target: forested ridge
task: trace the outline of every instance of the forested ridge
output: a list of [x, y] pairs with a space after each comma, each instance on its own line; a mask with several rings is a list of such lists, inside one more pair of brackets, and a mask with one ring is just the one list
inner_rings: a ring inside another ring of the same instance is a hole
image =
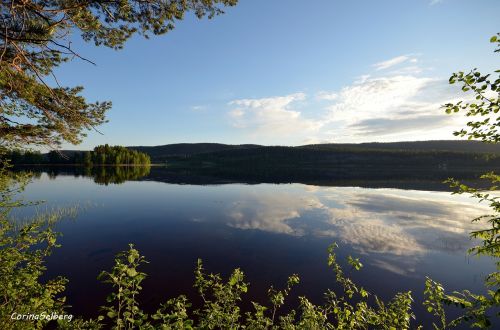
[[274, 151], [278, 148], [288, 149], [292, 152], [296, 150], [300, 153], [301, 149], [308, 149], [335, 152], [391, 151], [403, 153], [410, 152], [421, 152], [425, 151], [432, 152], [438, 152], [442, 151], [451, 152], [482, 153], [500, 153], [500, 147], [495, 144], [487, 144], [474, 141], [439, 140], [437, 141], [414, 141], [406, 142], [343, 144], [332, 143], [330, 144], [315, 144], [292, 147], [282, 146], [267, 146], [251, 144], [234, 145], [213, 143], [186, 143], [170, 144], [158, 146], [133, 146], [128, 148], [146, 153], [150, 156], [153, 162], [160, 162], [168, 160], [174, 157], [182, 157], [187, 158], [195, 155], [213, 153], [228, 152], [233, 151], [239, 154], [247, 152], [251, 154], [255, 152], [263, 152]]
[[164, 164], [176, 168], [236, 168], [240, 169], [279, 168], [296, 168], [312, 170], [329, 170], [341, 167], [372, 168], [408, 168], [417, 167], [439, 169], [464, 168], [485, 168], [494, 170], [500, 167], [500, 148], [494, 144], [478, 144], [473, 141], [423, 141], [415, 142], [348, 144], [322, 144], [293, 147], [283, 146], [231, 145], [210, 143], [182, 144], [175, 144], [153, 147], [144, 147], [98, 146], [92, 151], [54, 151], [44, 154], [34, 151], [12, 151], [9, 157], [16, 165], [45, 164], [117, 165], [145, 164], [153, 163]]

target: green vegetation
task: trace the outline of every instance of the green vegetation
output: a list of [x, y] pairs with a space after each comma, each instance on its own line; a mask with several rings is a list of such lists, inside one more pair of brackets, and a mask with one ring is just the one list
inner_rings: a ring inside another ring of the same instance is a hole
[[81, 153], [75, 153], [74, 158], [74, 163], [82, 163], [86, 165], [150, 165], [150, 160], [149, 156], [143, 153], [120, 146], [111, 146], [107, 145], [95, 147], [93, 151]]
[[6, 156], [14, 165], [19, 164], [25, 165], [30, 164], [36, 165], [43, 164], [79, 164], [87, 166], [100, 165], [150, 165], [150, 158], [147, 154], [120, 146], [111, 146], [105, 145], [95, 147], [93, 151], [75, 152], [62, 152], [52, 151], [47, 154], [42, 154], [39, 152], [18, 150], [9, 151]]
[[[500, 197], [491, 192], [499, 190], [500, 175], [491, 172], [483, 175], [482, 179], [490, 181], [489, 189], [480, 189], [468, 186], [454, 179], [449, 179], [448, 182], [457, 189], [455, 193], [460, 194], [467, 194], [481, 202], [489, 204], [492, 214], [480, 216], [472, 221], [485, 223], [485, 229], [471, 232], [471, 237], [480, 240], [482, 244], [470, 249], [469, 253], [474, 255], [491, 257], [495, 262], [497, 270], [486, 277], [485, 282], [487, 294], [476, 294], [466, 290], [446, 295], [443, 288], [440, 284], [428, 279], [426, 285], [426, 292], [434, 298], [434, 303], [427, 304], [428, 310], [440, 318], [441, 322], [434, 327], [438, 329], [446, 329], [466, 321], [475, 327], [484, 328], [492, 326], [490, 314], [500, 318]], [[463, 111], [472, 119], [467, 123], [467, 127], [453, 134], [460, 136], [466, 136], [470, 139], [478, 139], [486, 143], [500, 143], [500, 69], [494, 72], [499, 76], [493, 80], [490, 74], [483, 75], [476, 68], [467, 73], [461, 72], [455, 73], [450, 77], [449, 84], [462, 83], [462, 92], [472, 92], [475, 102], [466, 102], [460, 101], [454, 104], [450, 103], [444, 106], [447, 113], [455, 113]], [[463, 309], [463, 315], [457, 319], [451, 321], [447, 320], [443, 306], [444, 304], [457, 306]], [[500, 53], [500, 33], [489, 40], [497, 45], [495, 52]]]
[[[41, 216], [30, 223], [20, 228], [13, 223], [8, 217], [9, 213], [13, 208], [27, 205], [23, 201], [14, 199], [22, 191], [29, 178], [26, 174], [15, 174], [9, 171], [8, 164], [3, 157], [0, 163], [0, 280], [0, 290], [2, 297], [0, 301], [0, 324], [7, 329], [20, 329], [24, 326], [20, 324], [14, 325], [10, 315], [15, 311], [21, 313], [46, 313], [49, 309], [58, 312], [62, 312], [64, 305], [64, 299], [57, 296], [64, 290], [67, 280], [60, 277], [42, 282], [40, 278], [45, 270], [44, 263], [45, 259], [51, 252], [56, 243], [57, 234], [50, 228], [61, 214]], [[34, 322], [33, 327], [41, 328], [42, 322]]]
[[[461, 71], [453, 74], [449, 80], [450, 84], [462, 83], [462, 92], [472, 92], [475, 101], [469, 102], [460, 101], [456, 103], [449, 103], [444, 106], [447, 113], [465, 112], [465, 116], [472, 119], [467, 123], [467, 127], [454, 133], [457, 136], [466, 136], [469, 140], [474, 139], [489, 143], [500, 143], [500, 70], [496, 70], [493, 75], [497, 74], [497, 78], [491, 78], [492, 74], [483, 74], [475, 68], [468, 73]], [[490, 42], [497, 45], [496, 53], [500, 53], [500, 32], [496, 35], [490, 38]]]

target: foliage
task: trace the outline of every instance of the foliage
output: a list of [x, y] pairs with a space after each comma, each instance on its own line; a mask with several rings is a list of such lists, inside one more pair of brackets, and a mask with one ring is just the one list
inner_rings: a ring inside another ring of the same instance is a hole
[[[446, 329], [458, 326], [462, 323], [470, 323], [470, 327], [489, 328], [492, 326], [491, 317], [487, 314], [498, 309], [498, 293], [488, 289], [488, 295], [475, 294], [467, 290], [450, 294], [446, 294], [442, 285], [428, 278], [426, 280], [424, 293], [427, 299], [423, 302], [428, 311], [439, 318], [439, 325], [433, 324], [434, 329]], [[446, 306], [454, 306], [463, 309], [462, 315], [450, 321], [447, 320], [445, 309]]]
[[0, 216], [5, 217], [11, 208], [22, 205], [22, 202], [14, 200], [14, 197], [18, 195], [18, 193], [22, 191], [29, 178], [29, 174], [24, 174], [14, 173], [10, 171], [11, 165], [8, 159], [7, 154], [7, 150], [1, 147], [0, 148]]
[[[61, 276], [41, 283], [41, 278], [45, 270], [44, 264], [46, 257], [50, 255], [53, 248], [57, 246], [56, 241], [57, 233], [52, 230], [53, 223], [63, 216], [68, 215], [64, 212], [58, 212], [47, 215], [40, 215], [24, 226], [18, 226], [8, 218], [10, 211], [15, 207], [26, 205], [22, 200], [16, 200], [15, 196], [22, 190], [29, 179], [29, 174], [16, 174], [8, 171], [9, 166], [4, 158], [0, 164], [0, 313], [0, 323], [3, 329], [25, 329], [26, 324], [11, 319], [12, 313], [25, 314], [45, 313], [49, 311], [59, 313], [63, 311], [65, 300], [58, 295], [64, 290], [67, 281]], [[46, 320], [34, 321], [33, 327], [40, 328], [49, 321]]]
[[235, 5], [238, 0], [112, 0], [108, 1], [88, 0], [48, 0], [18, 1], [8, 0], [1, 3], [2, 19], [0, 23], [0, 136], [4, 144], [13, 145], [35, 144], [57, 146], [63, 141], [75, 144], [80, 143], [86, 131], [106, 122], [105, 113], [111, 106], [111, 102], [101, 102], [89, 103], [82, 95], [83, 87], [62, 87], [52, 72], [63, 63], [76, 57], [87, 61], [73, 49], [71, 43], [72, 33], [79, 31], [83, 40], [114, 49], [121, 49], [126, 41], [136, 33], [145, 36], [164, 34], [173, 29], [177, 21], [182, 20], [187, 12], [192, 12], [199, 18], [206, 16], [211, 18], [222, 12], [222, 7]]
[[[442, 285], [427, 278], [425, 292], [427, 299], [424, 303], [428, 310], [440, 319], [439, 325], [434, 324], [434, 329], [443, 329], [467, 322], [473, 327], [485, 328], [492, 327], [491, 314], [500, 316], [500, 212], [500, 200], [497, 193], [500, 176], [491, 171], [480, 177], [490, 181], [490, 187], [486, 189], [478, 189], [451, 178], [446, 181], [456, 190], [455, 194], [467, 194], [483, 203], [487, 203], [492, 211], [492, 214], [480, 216], [472, 221], [486, 223], [485, 229], [474, 231], [470, 234], [471, 238], [479, 240], [480, 244], [470, 249], [469, 253], [479, 256], [488, 256], [494, 259], [498, 270], [488, 275], [485, 280], [486, 294], [476, 294], [467, 290], [446, 294]], [[477, 139], [483, 142], [492, 143], [500, 143], [500, 116], [498, 115], [500, 102], [500, 76], [494, 80], [490, 80], [490, 74], [484, 75], [475, 69], [466, 74], [462, 72], [455, 73], [450, 77], [449, 84], [461, 83], [463, 92], [472, 91], [475, 101], [469, 102], [460, 101], [455, 104], [444, 104], [447, 113], [455, 113], [464, 110], [467, 117], [479, 117], [468, 122], [467, 127], [453, 134], [460, 136], [466, 136], [470, 139]], [[445, 305], [453, 305], [463, 309], [463, 315], [451, 321], [447, 321], [444, 308]], [[500, 33], [489, 40], [498, 47], [494, 52], [500, 52]], [[499, 69], [494, 73], [500, 73]]]
[[[480, 244], [469, 249], [468, 253], [478, 256], [492, 257], [495, 261], [497, 270], [486, 277], [485, 282], [487, 294], [476, 294], [467, 290], [446, 294], [441, 284], [427, 279], [425, 292], [427, 299], [424, 303], [430, 311], [440, 318], [440, 326], [435, 325], [435, 329], [445, 329], [467, 321], [472, 327], [487, 328], [492, 326], [491, 313], [499, 318], [500, 296], [500, 203], [499, 197], [495, 193], [498, 189], [499, 176], [493, 173], [487, 173], [481, 177], [493, 183], [489, 189], [479, 189], [471, 187], [452, 178], [446, 181], [456, 189], [455, 194], [467, 194], [481, 202], [487, 202], [493, 214], [479, 216], [471, 221], [478, 222], [485, 222], [485, 228], [480, 230], [472, 231], [470, 235], [472, 239], [479, 240]], [[444, 305], [460, 307], [464, 313], [459, 317], [449, 322], [446, 321]]]
[[[26, 225], [17, 231], [14, 225], [4, 218], [0, 220], [0, 321], [3, 329], [12, 329], [23, 328], [23, 322], [10, 319], [13, 313], [22, 314], [37, 314], [50, 312], [63, 313], [65, 300], [58, 295], [65, 289], [66, 279], [58, 277], [42, 283], [40, 279], [45, 270], [44, 261], [56, 245], [56, 234], [47, 223], [54, 220], [53, 216], [47, 218], [43, 218]], [[46, 320], [39, 320], [34, 322], [37, 328], [41, 327]]]
[[[138, 266], [145, 262], [145, 258], [139, 254], [139, 252], [130, 245], [129, 251], [118, 254], [115, 260], [115, 264], [111, 272], [104, 271], [98, 276], [105, 283], [110, 283], [117, 291], [108, 296], [107, 301], [112, 305], [103, 307], [103, 309], [106, 313], [106, 317], [112, 320], [115, 325], [114, 329], [130, 329], [139, 328], [144, 325], [147, 318], [143, 311], [139, 309], [138, 303], [136, 297], [142, 288], [141, 283], [147, 274], [137, 271]], [[105, 318], [101, 315], [100, 320]]]
[[483, 215], [472, 220], [475, 222], [486, 222], [488, 225], [486, 229], [478, 230], [471, 232], [471, 237], [481, 241], [481, 245], [471, 248], [469, 252], [476, 255], [483, 255], [492, 256], [496, 258], [500, 258], [500, 197], [494, 192], [498, 190], [498, 185], [500, 182], [500, 175], [490, 172], [481, 176], [481, 179], [488, 180], [491, 184], [488, 189], [480, 189], [468, 186], [457, 180], [450, 179], [446, 182], [450, 183], [451, 187], [456, 188], [455, 194], [467, 194], [471, 197], [479, 200], [479, 202], [487, 203], [493, 213], [488, 215]]
[[[461, 111], [465, 111], [465, 115], [473, 119], [467, 123], [467, 127], [454, 133], [457, 136], [466, 136], [470, 139], [478, 139], [485, 142], [496, 143], [500, 142], [500, 116], [499, 112], [500, 108], [500, 69], [495, 71], [497, 78], [490, 78], [492, 74], [483, 74], [476, 69], [472, 69], [468, 74], [462, 71], [453, 74], [449, 80], [450, 84], [461, 83], [463, 92], [473, 92], [474, 101], [468, 102], [460, 101], [456, 103], [449, 103], [444, 105], [446, 113], [455, 113]], [[490, 42], [495, 43], [498, 47], [495, 52], [500, 52], [500, 33], [491, 38]]]
[[84, 152], [82, 158], [81, 163], [88, 165], [150, 165], [150, 159], [148, 155], [144, 153], [133, 150], [120, 146], [111, 146], [105, 145], [95, 147], [93, 151], [89, 152]]

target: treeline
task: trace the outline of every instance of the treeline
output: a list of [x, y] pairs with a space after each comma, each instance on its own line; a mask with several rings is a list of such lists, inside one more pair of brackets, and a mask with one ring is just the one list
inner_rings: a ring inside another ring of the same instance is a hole
[[120, 146], [110, 146], [107, 144], [95, 147], [92, 151], [64, 151], [66, 152], [51, 151], [47, 154], [43, 154], [37, 151], [27, 151], [15, 150], [6, 155], [13, 165], [56, 164], [76, 164], [89, 166], [96, 165], [150, 165], [150, 158], [147, 154]]
[[172, 166], [220, 167], [251, 168], [267, 168], [271, 167], [290, 168], [333, 169], [346, 166], [353, 166], [362, 168], [388, 166], [393, 168], [401, 166], [406, 167], [425, 167], [444, 168], [485, 167], [500, 168], [500, 153], [478, 153], [443, 151], [399, 150], [334, 150], [304, 147], [299, 148], [287, 147], [255, 147], [257, 148], [228, 150], [194, 155], [186, 157], [172, 157], [168, 160]]
[[5, 157], [13, 164], [47, 164], [47, 155], [41, 154], [40, 152], [36, 151], [13, 150], [4, 154], [4, 158]]
[[95, 147], [93, 151], [80, 153], [75, 155], [80, 162], [81, 163], [87, 165], [91, 165], [95, 164], [100, 165], [150, 165], [150, 158], [147, 154], [133, 150], [120, 146], [110, 146], [106, 144], [106, 145]]
[[[293, 147], [280, 146], [279, 148], [300, 154], [301, 150], [316, 150], [326, 152], [353, 153], [387, 151], [396, 152], [401, 154], [418, 152], [429, 153], [453, 152], [462, 153], [485, 153], [500, 154], [500, 145], [482, 143], [478, 141], [442, 140], [435, 141], [421, 141], [378, 143], [342, 144], [318, 144]], [[256, 151], [253, 149], [258, 149], [257, 152], [275, 151], [276, 147], [249, 144], [235, 145], [212, 143], [179, 143], [156, 146], [135, 146], [130, 148], [148, 154], [154, 162], [162, 162], [169, 161], [173, 158], [189, 158], [195, 155], [239, 150], [243, 153]]]

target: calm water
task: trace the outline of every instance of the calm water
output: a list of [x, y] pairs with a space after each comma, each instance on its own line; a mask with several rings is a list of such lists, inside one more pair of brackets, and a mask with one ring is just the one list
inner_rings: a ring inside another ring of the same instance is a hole
[[[482, 278], [493, 269], [491, 260], [466, 257], [465, 250], [473, 244], [467, 234], [477, 227], [469, 220], [488, 211], [465, 196], [451, 196], [449, 192], [421, 190], [425, 184], [419, 183], [419, 190], [388, 188], [366, 188], [343, 186], [317, 186], [301, 184], [231, 184], [209, 185], [177, 184], [153, 181], [150, 174], [148, 181], [127, 181], [121, 184], [98, 184], [90, 177], [67, 175], [49, 176], [44, 172], [27, 187], [23, 197], [30, 200], [46, 200], [41, 210], [76, 205], [83, 206], [76, 218], [62, 221], [56, 226], [63, 234], [60, 240], [62, 247], [56, 250], [48, 262], [49, 276], [62, 275], [70, 280], [66, 294], [74, 313], [94, 316], [109, 290], [107, 285], [99, 283], [96, 278], [100, 271], [111, 267], [115, 253], [125, 249], [132, 242], [151, 262], [143, 268], [149, 275], [141, 298], [147, 309], [181, 293], [192, 294], [193, 273], [197, 258], [202, 258], [208, 271], [226, 274], [240, 266], [251, 284], [249, 298], [265, 303], [266, 291], [271, 284], [281, 287], [292, 272], [300, 275], [301, 283], [290, 300], [295, 304], [297, 295], [306, 295], [316, 302], [321, 302], [326, 288], [335, 288], [333, 275], [326, 266], [326, 247], [333, 242], [340, 244], [339, 257], [345, 257], [350, 254], [360, 257], [365, 266], [362, 271], [352, 274], [353, 278], [379, 296], [388, 298], [398, 291], [410, 290], [414, 291], [418, 316], [425, 321], [420, 307], [425, 276], [443, 282], [448, 290], [464, 289], [482, 290]], [[21, 218], [36, 210], [25, 209], [16, 213]]]

